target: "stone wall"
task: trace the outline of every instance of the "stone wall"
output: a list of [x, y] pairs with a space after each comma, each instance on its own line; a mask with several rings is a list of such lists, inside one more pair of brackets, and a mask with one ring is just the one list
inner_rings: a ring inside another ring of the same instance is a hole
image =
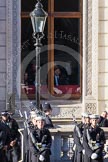
[[104, 109], [108, 111], [108, 1], [104, 0], [99, 0], [99, 54], [98, 58], [99, 64], [99, 69], [98, 67], [99, 71], [98, 84], [99, 95], [98, 97], [99, 103], [99, 108], [100, 114]]
[[4, 109], [5, 107], [6, 95], [5, 91], [6, 93], [6, 0], [0, 0], [0, 111]]
[[[98, 112], [97, 111], [98, 105], [97, 90], [98, 92], [97, 77], [98, 73], [97, 69], [98, 59], [98, 40], [97, 42], [98, 36], [98, 0], [83, 0], [83, 61], [83, 74], [82, 78], [83, 78], [82, 82], [83, 86], [82, 93], [82, 97], [79, 101], [67, 100], [62, 100], [58, 102], [59, 101], [50, 101], [53, 106], [54, 106], [55, 110], [55, 117], [62, 118], [68, 118], [72, 117], [72, 114], [76, 115], [79, 118], [82, 114], [78, 112], [86, 111], [94, 113]], [[21, 8], [20, 0], [4, 0], [6, 1], [0, 0], [0, 4], [3, 6], [0, 11], [3, 18], [3, 12], [6, 22], [5, 21], [6, 25], [5, 24], [6, 29], [4, 28], [3, 27], [4, 33], [2, 37], [6, 36], [6, 39], [2, 39], [1, 43], [5, 42], [4, 43], [4, 47], [6, 47], [6, 53], [4, 59], [1, 64], [2, 68], [4, 64], [4, 71], [2, 72], [6, 73], [6, 75], [3, 83], [4, 85], [4, 89], [2, 85], [0, 95], [1, 96], [1, 100], [4, 104], [4, 108], [5, 106], [5, 102], [8, 103], [8, 96], [9, 96], [14, 93], [15, 97], [16, 109], [22, 109], [23, 105], [27, 105], [27, 102], [23, 101], [21, 102], [20, 98], [21, 94], [20, 89], [20, 79], [21, 73], [20, 75], [21, 69], [20, 62], [21, 46], [20, 37], [19, 33], [21, 32], [20, 19], [20, 6]], [[3, 108], [2, 104], [0, 104], [1, 107]]]
[[[96, 27], [97, 25], [97, 0], [94, 1], [88, 0], [88, 6], [86, 0], [84, 0], [84, 5], [89, 7], [85, 7], [83, 17], [84, 32], [85, 34], [83, 42], [84, 42], [83, 59], [84, 64], [83, 75], [83, 97], [82, 101], [77, 103], [77, 104], [72, 101], [71, 103], [67, 101], [67, 106], [63, 107], [66, 103], [58, 105], [59, 104], [52, 103], [52, 105], [60, 107], [60, 113], [63, 118], [65, 108], [65, 110], [70, 109], [65, 117], [67, 117], [70, 112], [77, 114], [82, 108], [93, 112], [97, 112], [97, 100], [99, 100], [99, 110], [100, 112], [104, 109], [108, 110], [108, 29], [107, 31], [108, 25], [108, 0], [99, 0], [99, 37], [99, 41], [98, 60], [97, 57], [97, 35], [96, 31], [98, 31]], [[13, 93], [17, 94], [16, 99], [17, 102], [21, 102], [17, 99], [18, 94], [20, 97], [20, 40], [19, 34], [20, 30], [20, 0], [0, 0], [0, 111], [6, 107], [7, 93], [9, 94]], [[99, 75], [98, 80], [98, 88], [99, 94], [97, 99], [97, 87], [96, 83], [97, 83], [96, 75]], [[86, 35], [89, 36], [88, 39], [89, 44], [84, 43], [87, 42]], [[99, 66], [97, 74], [97, 59]], [[92, 33], [93, 37], [91, 41], [91, 30], [93, 30]], [[90, 54], [93, 50], [93, 55]], [[17, 86], [16, 83], [16, 77], [17, 79]], [[92, 23], [92, 29], [90, 28]], [[91, 48], [92, 46], [92, 50], [88, 50]], [[17, 69], [18, 73], [15, 73]], [[88, 25], [87, 23], [87, 19], [88, 18]], [[88, 16], [86, 18], [87, 14], [88, 12]], [[92, 68], [94, 70], [91, 70], [91, 66]], [[87, 72], [84, 71], [87, 69]], [[92, 79], [88, 79], [92, 77]], [[87, 45], [87, 50], [86, 48]], [[88, 57], [87, 55], [88, 52]]]

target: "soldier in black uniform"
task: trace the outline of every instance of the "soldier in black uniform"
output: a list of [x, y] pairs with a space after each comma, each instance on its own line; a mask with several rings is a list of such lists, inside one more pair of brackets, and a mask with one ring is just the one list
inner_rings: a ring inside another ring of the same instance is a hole
[[99, 117], [99, 116], [94, 114], [90, 116], [91, 124], [91, 125], [87, 127], [84, 131], [83, 138], [83, 146], [85, 150], [84, 161], [85, 162], [103, 162], [103, 152], [105, 141], [105, 135], [103, 130], [98, 126], [97, 125], [97, 121]]
[[88, 123], [85, 121], [89, 121], [87, 120], [89, 117], [90, 116], [86, 113], [83, 113], [82, 116], [82, 122], [80, 124], [76, 124], [75, 126], [73, 135], [74, 139], [74, 148], [73, 146], [74, 154], [74, 159], [73, 157], [74, 160], [72, 161], [77, 162], [83, 162], [83, 155], [85, 152], [85, 150], [84, 150], [82, 142], [83, 142], [83, 135], [84, 127], [86, 127]]
[[32, 133], [36, 128], [37, 130], [37, 123], [36, 118], [37, 116], [35, 111], [31, 111], [30, 114], [30, 116], [29, 119], [30, 117], [29, 122], [27, 117], [24, 126], [25, 124], [25, 133], [24, 131], [25, 134], [24, 135], [25, 139], [24, 137], [25, 142], [24, 145], [25, 143], [24, 149], [25, 147], [25, 151], [24, 162], [26, 162], [30, 161], [31, 162], [32, 155], [32, 151], [30, 145], [31, 147], [30, 141], [28, 140], [33, 140], [33, 143], [35, 139], [34, 138], [32, 134]]
[[8, 145], [7, 141], [7, 137], [9, 140], [9, 137], [7, 133], [5, 125], [3, 123], [2, 124], [0, 120], [0, 161], [3, 162], [7, 162], [6, 153]]
[[36, 122], [37, 127], [35, 130], [34, 128], [30, 134], [30, 142], [31, 158], [32, 162], [50, 162], [50, 156], [51, 152], [50, 150], [52, 141], [51, 136], [51, 135], [48, 129], [44, 128], [44, 118], [43, 116], [40, 116], [36, 117], [37, 124]]
[[50, 104], [46, 102], [43, 104], [42, 103], [42, 108], [46, 116], [45, 119], [45, 123], [44, 127], [49, 128], [53, 128], [54, 126], [50, 117], [51, 113], [52, 113], [52, 109]]
[[19, 145], [20, 141], [20, 133], [18, 131], [19, 127], [15, 119], [14, 119], [10, 116], [9, 112], [5, 111], [1, 113], [2, 118], [1, 122], [7, 127], [7, 131], [10, 137], [10, 142], [8, 146], [7, 153], [8, 161], [11, 162], [18, 162], [18, 159], [20, 155], [20, 143]]

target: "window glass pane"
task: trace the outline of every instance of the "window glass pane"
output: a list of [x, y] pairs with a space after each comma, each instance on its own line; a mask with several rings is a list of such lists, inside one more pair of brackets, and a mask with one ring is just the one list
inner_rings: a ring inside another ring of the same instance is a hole
[[54, 6], [55, 9], [53, 9], [57, 12], [72, 12], [73, 10], [73, 12], [81, 10], [80, 9], [80, 0], [55, 0], [54, 3], [55, 1]]
[[[22, 85], [27, 85], [29, 87], [28, 92], [28, 94], [35, 94], [35, 78], [36, 68], [35, 70], [36, 64], [35, 56], [36, 54], [34, 45], [35, 41], [32, 36], [33, 32], [31, 23], [31, 19], [27, 18], [22, 18], [21, 25], [21, 46], [22, 46], [21, 50], [21, 54], [22, 72], [21, 71], [22, 77], [21, 75], [22, 80], [21, 81]], [[40, 56], [40, 67], [41, 65], [40, 72], [41, 91], [43, 94], [43, 91], [45, 94], [45, 90], [47, 83], [46, 85], [48, 67], [47, 65], [48, 61], [48, 57], [47, 44], [48, 44], [47, 37], [47, 21], [46, 24], [44, 34], [45, 34], [41, 42], [42, 42], [42, 46]], [[44, 89], [44, 91], [42, 90]]]
[[80, 62], [80, 23], [79, 19], [75, 19], [69, 18], [70, 19], [62, 18], [55, 18], [54, 25], [55, 33], [55, 49], [54, 53], [55, 69], [55, 75], [59, 75], [58, 84], [57, 81], [57, 77], [54, 77], [54, 83], [56, 87], [59, 86], [61, 90], [62, 88], [63, 93], [67, 92], [68, 91], [70, 93], [77, 93], [77, 89], [80, 85], [80, 67], [81, 69]]
[[[37, 2], [36, 0], [21, 0], [21, 11], [26, 12], [30, 12], [34, 9]], [[45, 1], [41, 1], [42, 4], [45, 11], [48, 11], [48, 1], [46, 0]]]

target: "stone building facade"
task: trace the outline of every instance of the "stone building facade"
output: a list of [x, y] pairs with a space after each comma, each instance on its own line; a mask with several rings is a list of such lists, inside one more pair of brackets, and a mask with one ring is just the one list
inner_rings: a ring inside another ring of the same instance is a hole
[[108, 63], [107, 65], [108, 61], [108, 15], [107, 17], [108, 11], [108, 2], [106, 1], [100, 0], [99, 3], [99, 27], [98, 34], [99, 32], [98, 41], [99, 39], [98, 48], [98, 68], [99, 66], [98, 71], [98, 95], [99, 109], [101, 112], [103, 108], [104, 109], [108, 110]]
[[[71, 118], [74, 113], [78, 118], [82, 116], [80, 112], [87, 111], [91, 113], [101, 113], [102, 110], [108, 110], [108, 28], [108, 2], [105, 0], [83, 0], [83, 59], [82, 88], [82, 96], [81, 100], [65, 100], [49, 101], [54, 108], [54, 117], [61, 118]], [[15, 99], [15, 110], [22, 109], [29, 105], [29, 101], [21, 100], [20, 79], [21, 81], [21, 47], [20, 43], [21, 35], [20, 37], [21, 28], [20, 24], [21, 24], [20, 20], [21, 8], [20, 0], [0, 0], [0, 110], [7, 109], [11, 103], [11, 108], [14, 109], [14, 97]]]

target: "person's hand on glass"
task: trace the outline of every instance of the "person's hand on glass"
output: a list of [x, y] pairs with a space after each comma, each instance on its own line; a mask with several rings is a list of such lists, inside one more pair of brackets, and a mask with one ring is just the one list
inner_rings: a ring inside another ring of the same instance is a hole
[[62, 91], [55, 87], [53, 89], [56, 94], [62, 94]]

